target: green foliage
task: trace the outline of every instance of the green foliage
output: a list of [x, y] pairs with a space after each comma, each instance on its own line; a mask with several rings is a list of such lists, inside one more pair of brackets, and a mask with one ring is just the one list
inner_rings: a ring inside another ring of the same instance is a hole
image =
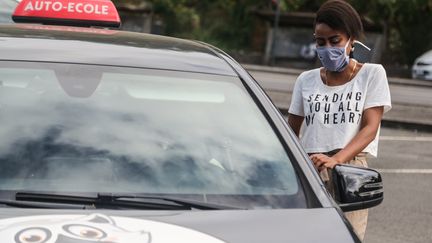
[[[432, 48], [432, 0], [352, 0], [348, 0], [359, 13], [364, 17], [372, 20], [377, 24], [382, 26], [387, 37], [387, 48], [385, 61], [393, 63], [404, 64], [412, 64], [415, 58], [424, 52]], [[297, 9], [304, 11], [316, 11], [325, 0], [304, 0]]]
[[374, 1], [351, 1], [354, 7], [362, 14], [369, 17], [378, 23], [381, 23], [385, 28], [388, 39], [387, 44], [387, 61], [403, 64], [412, 64], [415, 58], [424, 52], [432, 48], [432, 0], [376, 0]]
[[195, 39], [211, 43], [226, 49], [241, 49], [248, 46], [248, 40], [250, 36], [253, 25], [253, 17], [250, 11], [260, 6], [260, 1], [252, 0], [154, 0], [150, 0], [154, 7], [154, 12], [162, 17], [165, 23], [165, 30], [167, 35]]
[[[275, 8], [274, 4], [269, 0], [148, 0], [153, 6], [153, 10], [157, 18], [161, 18], [164, 22], [165, 34], [178, 37], [194, 39], [204, 41], [215, 45], [223, 49], [230, 50], [242, 50], [250, 48], [250, 41], [256, 18], [253, 12], [254, 10]], [[281, 11], [289, 11], [297, 9], [301, 6], [303, 0], [281, 0]], [[137, 3], [141, 0], [125, 0], [133, 3]]]
[[[415, 58], [426, 51], [432, 48], [432, 0], [348, 0], [359, 13], [364, 17], [372, 20], [377, 24], [382, 26], [387, 37], [387, 48], [385, 61], [393, 63], [404, 64], [412, 64]], [[302, 11], [316, 11], [325, 0], [305, 0], [295, 9]]]
[[[269, 0], [146, 0], [152, 3], [155, 17], [164, 20], [165, 34], [180, 37], [200, 40], [210, 43], [227, 50], [247, 50], [250, 45], [256, 19], [253, 10], [275, 9], [275, 5]], [[432, 0], [348, 0], [357, 10], [361, 15], [383, 26], [388, 37], [387, 42], [387, 61], [411, 64], [415, 57], [427, 50], [432, 48]], [[282, 12], [295, 11], [315, 12], [325, 0], [280, 0], [280, 7]], [[114, 0], [114, 2], [124, 2], [139, 3], [143, 0]]]

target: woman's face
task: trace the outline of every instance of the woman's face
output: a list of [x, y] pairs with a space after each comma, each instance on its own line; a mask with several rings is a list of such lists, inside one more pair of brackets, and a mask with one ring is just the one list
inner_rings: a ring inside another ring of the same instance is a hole
[[[315, 31], [314, 35], [317, 48], [318, 47], [342, 47], [346, 46], [348, 40], [352, 43], [353, 40], [349, 40], [349, 39], [348, 35], [344, 32], [337, 30], [333, 29], [326, 24], [322, 23], [318, 23], [315, 27]], [[347, 52], [348, 53], [352, 52], [351, 51], [351, 45], [348, 45]]]

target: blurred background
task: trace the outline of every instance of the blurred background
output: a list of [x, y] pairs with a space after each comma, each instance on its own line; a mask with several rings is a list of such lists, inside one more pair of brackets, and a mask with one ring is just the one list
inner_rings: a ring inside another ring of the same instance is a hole
[[[317, 10], [324, 0], [147, 0], [113, 0], [119, 10], [123, 23], [123, 29], [134, 31], [165, 35], [203, 41], [214, 45], [227, 52], [239, 61], [243, 63], [299, 68], [308, 68], [315, 67], [320, 65], [315, 56], [313, 41], [313, 21]], [[370, 61], [383, 64], [390, 76], [411, 77], [411, 68], [417, 58], [427, 51], [432, 49], [432, 0], [390, 0], [356, 1], [349, 1], [360, 14], [366, 31], [366, 39], [362, 41], [372, 49]]]

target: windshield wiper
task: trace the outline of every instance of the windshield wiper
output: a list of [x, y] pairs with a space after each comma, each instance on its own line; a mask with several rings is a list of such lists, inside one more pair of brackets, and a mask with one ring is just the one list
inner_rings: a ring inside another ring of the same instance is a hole
[[6, 200], [0, 199], [0, 204], [6, 205], [11, 207], [24, 208], [33, 208], [54, 209], [95, 209], [94, 207], [87, 205], [71, 204], [59, 203], [39, 202], [33, 202], [10, 200]]
[[146, 196], [134, 194], [123, 194], [103, 193], [99, 193], [95, 196], [87, 196], [68, 194], [47, 193], [31, 192], [17, 192], [15, 195], [17, 201], [40, 202], [46, 203], [67, 204], [80, 204], [89, 205], [95, 208], [126, 209], [137, 209], [170, 210], [190, 210], [194, 209], [205, 210], [240, 209], [243, 209], [237, 207], [217, 204], [186, 199], [161, 196]]

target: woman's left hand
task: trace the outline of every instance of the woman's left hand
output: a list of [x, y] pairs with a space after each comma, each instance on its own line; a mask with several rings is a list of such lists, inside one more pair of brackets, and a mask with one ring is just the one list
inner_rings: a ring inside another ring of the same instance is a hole
[[310, 158], [314, 163], [315, 167], [320, 171], [324, 169], [325, 168], [333, 168], [338, 164], [340, 164], [341, 163], [334, 158], [323, 154], [312, 154], [311, 156], [310, 154]]

